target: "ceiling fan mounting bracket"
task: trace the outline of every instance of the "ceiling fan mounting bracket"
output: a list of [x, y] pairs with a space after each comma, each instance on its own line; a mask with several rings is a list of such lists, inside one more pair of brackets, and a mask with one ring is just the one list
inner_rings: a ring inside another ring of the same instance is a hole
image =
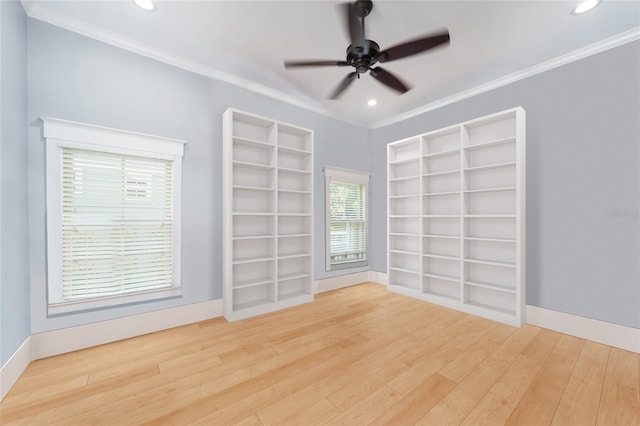
[[373, 6], [373, 2], [370, 0], [358, 0], [354, 2], [353, 6], [355, 13], [357, 17], [363, 18], [367, 16], [371, 13]]

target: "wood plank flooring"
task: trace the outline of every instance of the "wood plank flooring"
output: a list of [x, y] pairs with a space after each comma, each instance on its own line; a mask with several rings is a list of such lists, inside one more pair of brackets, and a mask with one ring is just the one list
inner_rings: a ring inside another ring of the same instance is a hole
[[519, 329], [390, 293], [381, 285], [365, 284], [318, 295], [314, 303], [230, 324], [220, 318], [32, 362], [0, 406], [0, 424], [56, 425], [119, 424], [286, 425], [436, 425], [453, 424], [476, 425], [640, 425], [640, 355], [528, 325]]

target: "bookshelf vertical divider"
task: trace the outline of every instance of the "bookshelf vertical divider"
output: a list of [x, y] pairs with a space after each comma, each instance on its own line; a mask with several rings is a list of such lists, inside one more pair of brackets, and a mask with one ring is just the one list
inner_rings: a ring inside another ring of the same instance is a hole
[[520, 327], [524, 322], [525, 290], [525, 110], [518, 107], [512, 109], [388, 144], [387, 152], [388, 192], [388, 267], [389, 289], [395, 292]]
[[223, 312], [226, 320], [233, 321], [313, 301], [312, 283], [313, 169], [313, 131], [229, 108], [223, 115]]
[[[463, 147], [468, 144], [468, 133], [464, 126], [460, 126], [460, 191], [460, 228], [459, 232], [460, 256], [460, 264], [459, 262], [460, 269], [459, 276], [464, 278], [465, 274], [464, 261], [464, 254], [465, 240], [464, 242], [465, 228], [464, 213], [466, 210], [466, 198], [464, 195], [465, 188], [467, 187], [467, 181], [464, 171], [468, 166], [468, 164]], [[464, 304], [465, 296], [464, 286], [460, 286], [460, 302]]]

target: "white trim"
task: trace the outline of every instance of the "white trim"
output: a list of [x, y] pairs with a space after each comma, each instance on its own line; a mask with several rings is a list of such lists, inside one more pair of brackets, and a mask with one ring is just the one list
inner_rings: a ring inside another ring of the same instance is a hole
[[387, 286], [388, 284], [388, 274], [384, 272], [374, 271], [370, 271], [371, 273], [370, 281], [376, 284]]
[[[330, 240], [331, 236], [330, 227], [330, 179], [325, 170], [324, 200], [325, 226], [324, 225], [325, 241], [325, 271], [331, 271], [331, 244]], [[312, 288], [315, 288], [314, 284]]]
[[318, 113], [331, 117], [345, 123], [351, 124], [363, 128], [368, 128], [368, 124], [354, 120], [345, 119], [343, 115], [330, 111], [321, 105], [320, 101], [303, 101], [282, 91], [264, 85], [202, 64], [143, 44], [97, 27], [44, 8], [40, 5], [27, 1], [21, 1], [28, 16], [33, 18], [67, 30], [134, 53], [193, 73], [214, 79], [275, 99]]
[[83, 148], [92, 147], [102, 151], [106, 148], [118, 148], [116, 152], [128, 154], [133, 150], [154, 154], [160, 153], [171, 156], [183, 156], [186, 141], [128, 131], [49, 117], [43, 117], [43, 135], [47, 141], [53, 140], [62, 146], [79, 148], [78, 144], [70, 144], [69, 142], [80, 143]]
[[326, 177], [332, 179], [344, 182], [357, 184], [361, 184], [368, 185], [370, 178], [370, 173], [362, 171], [350, 169], [340, 168], [329, 166], [325, 166], [323, 169]]
[[507, 85], [576, 61], [640, 39], [640, 26], [614, 36], [530, 67], [498, 78], [494, 80], [424, 105], [414, 109], [374, 123], [370, 126], [370, 130], [385, 127], [440, 108]]
[[[630, 351], [640, 354], [640, 329], [620, 325], [598, 320], [529, 305], [526, 305], [526, 323], [581, 338]], [[371, 271], [371, 281], [380, 284], [388, 283], [387, 273]]]
[[4, 398], [31, 361], [43, 358], [142, 335], [215, 318], [222, 316], [222, 298], [209, 301], [187, 305], [99, 322], [34, 334], [28, 337], [5, 364], [0, 369], [0, 401]]
[[31, 336], [28, 336], [18, 349], [14, 353], [0, 369], [0, 400], [1, 402], [27, 367], [31, 361], [32, 345]]
[[[210, 301], [74, 327], [35, 334], [27, 338], [0, 370], [0, 400], [3, 399], [32, 360], [43, 358], [171, 328], [215, 318], [222, 316], [222, 298]], [[526, 306], [527, 323], [571, 335], [638, 353], [640, 353], [640, 329], [633, 328], [528, 305]], [[314, 294], [330, 291], [368, 282], [384, 285], [387, 281], [387, 274], [375, 270], [357, 273], [313, 281]]]
[[[369, 189], [370, 173], [357, 170], [325, 166], [323, 169], [325, 176], [325, 271], [334, 271], [350, 267], [363, 267], [368, 265], [369, 243]], [[330, 184], [332, 180], [345, 183], [364, 185], [365, 189], [364, 223], [365, 225], [365, 259], [361, 259], [340, 264], [331, 264], [330, 205]]]
[[[43, 117], [43, 135], [45, 139], [46, 165], [47, 246], [48, 296], [48, 314], [56, 314], [116, 305], [144, 300], [181, 296], [181, 204], [182, 182], [182, 160], [186, 141], [150, 135], [49, 117]], [[173, 283], [170, 288], [159, 291], [152, 291], [114, 297], [102, 297], [91, 300], [81, 300], [70, 303], [63, 300], [62, 291], [62, 213], [62, 148], [79, 148], [126, 155], [134, 155], [150, 158], [158, 158], [172, 162], [172, 203]]]
[[105, 30], [55, 12], [29, 1], [20, 1], [29, 17], [45, 22], [102, 42], [184, 70], [228, 83], [251, 91], [272, 98], [369, 130], [387, 126], [500, 87], [616, 47], [640, 39], [640, 27], [636, 27], [619, 34], [592, 44], [523, 70], [504, 76], [492, 81], [441, 99], [387, 119], [379, 121], [370, 125], [356, 120], [345, 119], [342, 114], [331, 112], [318, 102], [302, 101], [284, 92], [237, 76], [142, 44]]
[[371, 281], [371, 271], [363, 271], [365, 272], [360, 272], [317, 280], [313, 281], [313, 293], [316, 294], [335, 290]]
[[[47, 285], [48, 294], [47, 299], [47, 308], [50, 300], [62, 300], [62, 270], [63, 266], [62, 259], [62, 149], [55, 143], [45, 143], [45, 157], [46, 165], [45, 169], [46, 177], [46, 188], [45, 192], [46, 212], [46, 227], [45, 231], [47, 256], [46, 257]], [[59, 285], [52, 285], [53, 280], [59, 281]], [[54, 271], [60, 272], [54, 274]]]
[[620, 325], [598, 320], [529, 305], [526, 305], [526, 315], [527, 323], [540, 327], [549, 329], [574, 336], [590, 340], [607, 345], [638, 353], [640, 353], [640, 329]]
[[95, 299], [50, 303], [48, 307], [48, 314], [53, 315], [84, 310], [94, 309], [104, 307], [106, 303], [108, 306], [132, 303], [153, 300], [157, 300], [165, 298], [178, 297], [182, 295], [182, 289], [178, 286], [177, 288], [159, 289], [124, 295], [100, 297]]
[[[516, 314], [520, 319], [520, 326], [522, 326], [526, 320], [526, 228], [526, 216], [527, 212], [526, 205], [526, 112], [522, 107], [515, 108], [516, 134], [516, 183], [516, 248], [516, 288], [520, 290], [516, 292]], [[465, 230], [461, 228], [460, 235], [464, 236]], [[461, 245], [465, 241], [461, 238]]]
[[222, 299], [187, 305], [99, 322], [34, 334], [32, 335], [31, 356], [33, 360], [61, 354], [103, 344], [151, 333], [222, 316]]

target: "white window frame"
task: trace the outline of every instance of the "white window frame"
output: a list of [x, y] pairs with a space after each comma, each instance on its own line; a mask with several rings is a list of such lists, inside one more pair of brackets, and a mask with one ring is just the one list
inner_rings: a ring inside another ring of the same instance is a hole
[[[181, 296], [181, 218], [182, 164], [185, 141], [131, 132], [53, 118], [42, 118], [46, 151], [47, 275], [47, 301], [49, 314], [57, 314], [113, 306], [129, 303]], [[172, 221], [173, 268], [172, 275], [172, 288], [137, 292], [125, 295], [111, 296], [74, 301], [62, 301], [62, 156], [63, 148], [71, 148], [84, 149], [102, 152], [161, 159], [172, 161], [173, 214]]]
[[[369, 239], [368, 240], [369, 212], [369, 186], [370, 174], [367, 172], [326, 166], [324, 167], [325, 179], [325, 263], [326, 271], [331, 271], [350, 268], [364, 267], [368, 265]], [[361, 260], [356, 260], [339, 264], [331, 264], [330, 227], [330, 186], [331, 180], [344, 183], [355, 184], [361, 184], [365, 186], [365, 191], [366, 195], [365, 202], [365, 239], [366, 243], [365, 250], [365, 259]]]

